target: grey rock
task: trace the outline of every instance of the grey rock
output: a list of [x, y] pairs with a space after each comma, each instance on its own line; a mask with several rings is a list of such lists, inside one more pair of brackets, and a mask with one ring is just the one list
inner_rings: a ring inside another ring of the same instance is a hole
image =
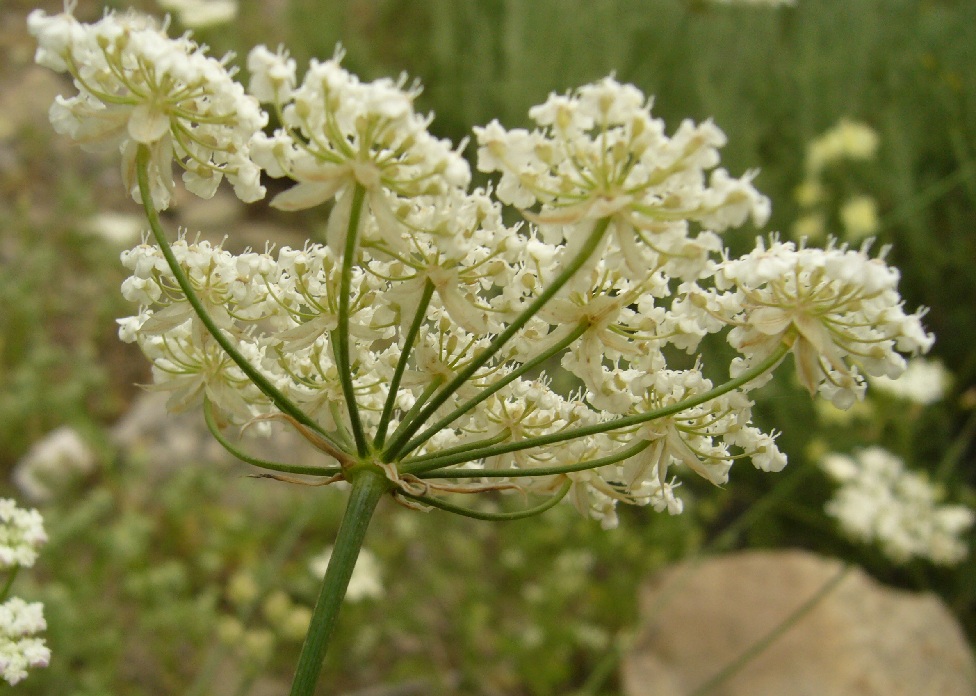
[[[239, 462], [215, 440], [207, 428], [201, 407], [197, 406], [180, 413], [169, 412], [166, 407], [168, 393], [148, 391], [136, 397], [128, 412], [111, 428], [110, 440], [126, 456], [139, 456], [151, 463], [153, 469], [165, 473], [176, 467], [199, 463], [228, 464]], [[237, 428], [226, 429], [223, 435], [250, 456], [304, 466], [328, 466], [336, 464], [333, 460], [311, 446], [293, 430], [283, 425], [275, 425], [272, 437], [236, 437]], [[241, 465], [256, 473], [260, 470]]]
[[[794, 625], [732, 677], [707, 693], [715, 696], [976, 696], [976, 662], [959, 625], [941, 601], [933, 595], [915, 594], [883, 586], [856, 567]], [[621, 665], [624, 696], [687, 696], [773, 629], [837, 575], [843, 563], [801, 551], [760, 551], [739, 553], [675, 566], [654, 577], [642, 590], [640, 600], [643, 625]]]

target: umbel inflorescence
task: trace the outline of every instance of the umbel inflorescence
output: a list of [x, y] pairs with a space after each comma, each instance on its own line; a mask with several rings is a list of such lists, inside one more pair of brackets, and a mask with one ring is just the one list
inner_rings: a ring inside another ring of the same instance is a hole
[[[420, 88], [404, 79], [363, 82], [341, 67], [342, 51], [326, 62], [312, 61], [300, 82], [288, 53], [257, 47], [249, 55], [250, 91], [235, 83], [228, 59], [215, 61], [187, 36], [171, 40], [154, 21], [132, 14], [108, 14], [90, 26], [73, 19], [70, 9], [59, 16], [32, 13], [29, 26], [39, 43], [37, 62], [71, 75], [78, 94], [57, 99], [50, 114], [57, 129], [83, 143], [105, 142], [121, 149], [126, 183], [145, 205], [155, 239], [122, 254], [131, 274], [122, 291], [139, 309], [120, 323], [122, 340], [138, 343], [153, 365], [155, 387], [170, 392], [173, 409], [202, 404], [217, 438], [222, 425], [288, 421], [326, 454], [322, 468], [296, 470], [337, 481], [380, 470], [403, 503], [452, 507], [438, 493], [513, 490], [569, 497], [580, 511], [613, 526], [618, 501], [681, 512], [673, 469], [688, 468], [715, 484], [726, 483], [733, 461], [746, 457], [763, 470], [778, 471], [787, 463], [771, 435], [751, 425], [752, 391], [791, 352], [801, 384], [844, 408], [863, 395], [866, 374], [896, 377], [906, 366], [902, 355], [927, 351], [933, 341], [916, 314], [906, 314], [897, 290], [898, 273], [879, 254], [832, 243], [822, 250], [769, 238], [743, 257], [729, 258], [717, 233], [750, 220], [764, 225], [770, 205], [746, 176], [735, 178], [718, 166], [725, 135], [712, 123], [683, 122], [670, 136], [639, 89], [609, 78], [550, 99], [529, 111], [536, 128], [508, 130], [495, 121], [475, 130], [478, 169], [501, 174], [494, 188], [470, 190], [470, 169], [460, 150], [428, 133], [430, 120], [413, 109]], [[286, 211], [328, 205], [327, 233], [321, 242], [236, 254], [184, 235], [167, 242], [155, 214], [171, 202], [174, 160], [191, 192], [209, 197], [225, 175], [247, 203], [265, 195], [257, 173], [294, 182], [270, 203]], [[679, 368], [669, 356], [696, 353], [703, 337], [722, 332], [739, 355], [726, 367], [686, 359]], [[573, 377], [573, 387], [557, 391], [544, 369], [556, 363]], [[507, 225], [502, 214], [505, 205], [520, 212], [524, 224]], [[254, 464], [287, 473], [296, 468], [246, 458]], [[267, 132], [268, 116], [259, 104], [274, 114], [278, 129]]]

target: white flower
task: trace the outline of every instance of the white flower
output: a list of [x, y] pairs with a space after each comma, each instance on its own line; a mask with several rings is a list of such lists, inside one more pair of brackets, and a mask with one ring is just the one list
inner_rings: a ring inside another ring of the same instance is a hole
[[[364, 548], [360, 551], [346, 591], [345, 599], [352, 602], [382, 597], [384, 593], [378, 561], [373, 553]], [[309, 570], [313, 576], [320, 578], [324, 577], [330, 561], [333, 549], [332, 547], [328, 547], [321, 553], [309, 560]]]
[[266, 103], [276, 102], [280, 103], [287, 99], [296, 85], [296, 62], [288, 54], [284, 47], [279, 47], [278, 52], [272, 53], [264, 45], [253, 48], [248, 56], [247, 65], [250, 75], [249, 92], [260, 101]]
[[[591, 227], [594, 220], [610, 218], [620, 260], [637, 279], [669, 259], [693, 257], [698, 262], [680, 276], [694, 278], [703, 268], [712, 240], [697, 245], [688, 235], [689, 220], [718, 231], [742, 224], [749, 216], [760, 226], [769, 216], [769, 201], [751, 186], [752, 173], [736, 180], [717, 167], [719, 160], [718, 149], [726, 143], [725, 135], [710, 121], [698, 124], [685, 120], [671, 138], [665, 136], [663, 121], [651, 117], [649, 100], [633, 85], [623, 85], [609, 77], [567, 95], [551, 94], [547, 102], [530, 110], [530, 116], [541, 128], [531, 132], [520, 129], [506, 131], [495, 121], [475, 130], [479, 145], [478, 168], [484, 172], [501, 171], [497, 194], [502, 201], [522, 209], [529, 218], [543, 226], [544, 239], [555, 242], [582, 222]], [[538, 204], [538, 211], [527, 211]]]
[[[279, 202], [336, 194], [324, 244], [234, 255], [217, 246], [180, 237], [172, 246], [174, 256], [215, 323], [272, 385], [332, 436], [341, 441], [352, 428], [336, 354], [344, 236], [358, 185], [364, 189], [360, 242], [350, 273], [348, 329], [352, 386], [363, 432], [373, 438], [381, 424], [395, 434], [405, 413], [430, 398], [433, 388], [450, 382], [530, 305], [578, 252], [578, 240], [503, 225], [501, 207], [486, 190], [463, 191], [466, 178], [415, 151], [427, 122], [412, 113], [412, 94], [390, 80], [363, 85], [333, 62], [314, 65], [300, 86], [294, 87], [293, 65], [285, 52], [252, 51], [253, 91], [280, 103], [289, 129], [255, 139], [255, 155], [273, 176], [290, 176], [298, 182]], [[663, 350], [669, 344], [691, 353], [703, 337], [727, 326], [695, 303], [673, 296], [672, 279], [707, 277], [721, 248], [718, 236], [705, 230], [691, 237], [681, 207], [675, 201], [651, 230], [620, 226], [560, 292], [446, 398], [439, 413], [459, 409], [451, 423], [425, 436], [412, 454], [422, 457], [487, 437], [508, 443], [555, 434], [698, 396], [713, 386], [696, 371], [669, 371]], [[684, 466], [717, 484], [724, 482], [735, 458], [750, 456], [757, 467], [774, 472], [786, 465], [772, 438], [751, 426], [751, 402], [739, 391], [670, 418], [619, 432], [476, 459], [468, 466], [529, 470], [615, 456], [642, 442], [650, 443], [642, 454], [600, 471], [571, 472], [569, 498], [581, 512], [613, 527], [618, 501], [677, 513], [683, 509], [669, 467]], [[140, 306], [133, 316], [119, 320], [121, 339], [136, 342], [153, 363], [155, 388], [172, 392], [171, 408], [187, 408], [207, 397], [226, 421], [240, 425], [278, 412], [267, 396], [250, 384], [200, 325], [157, 246], [142, 244], [122, 255], [132, 274], [123, 284], [123, 296]], [[694, 197], [697, 222], [722, 227], [764, 208], [747, 185], [713, 169], [723, 137], [713, 126], [687, 123], [669, 140], [660, 134], [661, 174], [660, 195]], [[601, 117], [623, 121], [646, 112], [643, 96], [635, 88], [608, 83], [584, 88], [574, 98], [554, 98], [533, 112], [540, 121], [558, 123], [568, 108], [584, 126]], [[558, 394], [544, 375], [536, 379], [507, 377], [547, 350], [582, 381], [583, 388], [568, 396]], [[551, 496], [566, 479], [543, 475], [502, 484]], [[739, 311], [739, 304], [713, 297], [718, 312]], [[415, 321], [419, 330], [408, 346], [407, 335]], [[399, 366], [397, 394], [388, 393]], [[592, 144], [593, 133], [584, 132], [581, 142]]]
[[238, 12], [238, 0], [158, 0], [160, 6], [164, 9], [174, 12], [182, 24], [187, 27], [196, 29], [228, 23], [236, 17]]
[[36, 502], [48, 501], [68, 483], [92, 472], [96, 462], [95, 454], [74, 428], [63, 426], [51, 432], [43, 439], [34, 445], [17, 464], [14, 470], [13, 479], [18, 488], [30, 499]]
[[11, 685], [15, 685], [28, 676], [28, 668], [47, 667], [50, 659], [50, 651], [45, 645], [44, 640], [33, 636], [47, 627], [43, 615], [43, 606], [40, 602], [28, 603], [15, 597], [0, 605], [0, 676]]
[[256, 72], [250, 88], [261, 101], [273, 101], [281, 114], [283, 127], [272, 136], [256, 133], [252, 146], [255, 158], [272, 177], [286, 176], [298, 183], [275, 197], [270, 204], [286, 211], [313, 207], [335, 198], [339, 202], [329, 224], [344, 230], [354, 187], [360, 186], [366, 190], [370, 210], [388, 230], [387, 241], [401, 225], [397, 220], [398, 199], [449, 195], [454, 189], [467, 187], [471, 176], [465, 160], [445, 141], [436, 139], [427, 132], [430, 119], [414, 112], [413, 104], [420, 87], [405, 88], [405, 77], [396, 83], [388, 78], [365, 83], [341, 67], [342, 50], [324, 64], [313, 59], [300, 85], [294, 89], [294, 63], [283, 53], [274, 54], [260, 45], [251, 51], [247, 64]]
[[831, 478], [841, 485], [826, 506], [827, 514], [837, 519], [842, 528], [855, 539], [867, 543], [878, 543], [885, 554], [899, 564], [914, 558], [924, 558], [941, 565], [956, 565], [967, 557], [968, 551], [964, 536], [976, 520], [973, 510], [961, 505], [939, 505], [940, 492], [923, 477], [906, 469], [902, 460], [881, 448], [873, 447], [861, 451], [853, 457], [837, 454], [828, 455], [820, 464]]
[[38, 511], [19, 508], [14, 500], [0, 498], [0, 570], [16, 567], [32, 567], [38, 555], [38, 549], [48, 540], [43, 525], [43, 519]]
[[[257, 47], [249, 56], [254, 96], [274, 104], [283, 126], [273, 134], [254, 133], [249, 154], [270, 175], [295, 181], [272, 204], [291, 211], [332, 201], [322, 243], [232, 254], [219, 246], [181, 236], [170, 246], [177, 265], [213, 323], [251, 369], [244, 370], [203, 326], [158, 246], [142, 243], [121, 256], [131, 274], [121, 291], [137, 308], [119, 322], [121, 340], [137, 343], [153, 365], [154, 388], [168, 391], [173, 410], [209, 401], [220, 424], [291, 422], [335, 462], [379, 466], [396, 485], [402, 501], [451, 492], [565, 493], [579, 511], [612, 528], [620, 502], [680, 513], [675, 470], [684, 468], [723, 486], [736, 459], [749, 457], [760, 470], [777, 472], [787, 464], [772, 435], [753, 426], [749, 391], [770, 378], [768, 370], [737, 390], [715, 384], [698, 360], [682, 371], [668, 368], [675, 348], [693, 354], [704, 337], [724, 330], [741, 355], [731, 368], [739, 376], [785, 344], [793, 349], [804, 386], [846, 404], [863, 389], [861, 374], [897, 374], [904, 366], [899, 352], [922, 352], [932, 344], [917, 315], [904, 315], [895, 287], [899, 275], [879, 258], [834, 245], [820, 251], [774, 241], [737, 260], [724, 257], [717, 231], [768, 217], [768, 201], [752, 187], [751, 174], [735, 179], [717, 167], [725, 135], [712, 123], [683, 122], [669, 138], [639, 89], [607, 78], [531, 109], [537, 131], [505, 130], [495, 121], [478, 130], [480, 168], [502, 173], [496, 188], [468, 191], [470, 172], [457, 150], [427, 132], [430, 119], [413, 111], [419, 87], [388, 79], [364, 83], [340, 66], [341, 55], [311, 65], [299, 83], [288, 52]], [[148, 104], [125, 105], [119, 123], [165, 149], [170, 128]], [[44, 59], [74, 42], [75, 23], [34, 18], [45, 41]], [[574, 392], [560, 393], [540, 367], [558, 363], [580, 381]], [[502, 202], [517, 206], [532, 224], [524, 228], [504, 224]], [[350, 597], [381, 592], [378, 574], [362, 571], [368, 579], [350, 589]], [[438, 479], [442, 453], [454, 464], [493, 475], [471, 478], [456, 469]], [[81, 128], [66, 106], [59, 124]], [[98, 47], [93, 62], [107, 59]]]
[[37, 62], [55, 70], [71, 72], [78, 94], [72, 97], [57, 96], [49, 114], [56, 131], [66, 134], [86, 147], [119, 147], [123, 155], [122, 170], [124, 182], [136, 201], [140, 201], [136, 176], [136, 153], [139, 145], [147, 146], [151, 151], [150, 180], [154, 206], [159, 210], [169, 206], [173, 190], [171, 167], [174, 160], [184, 169], [183, 179], [189, 191], [209, 199], [224, 175], [231, 181], [239, 198], [248, 202], [264, 197], [256, 166], [248, 157], [248, 144], [253, 133], [263, 127], [268, 120], [255, 99], [246, 95], [223, 62], [212, 58], [187, 35], [172, 40], [151, 18], [131, 13], [121, 15], [110, 13], [94, 24], [81, 24], [72, 16], [70, 5], [65, 13], [52, 17], [37, 9], [28, 17], [28, 27], [38, 41]]
[[846, 408], [864, 395], [864, 381], [861, 373], [896, 377], [904, 371], [906, 363], [900, 352], [915, 354], [928, 351], [935, 339], [921, 328], [921, 313], [905, 315], [897, 289], [898, 271], [883, 261], [884, 252], [877, 258], [869, 257], [867, 244], [859, 252], [842, 245], [820, 250], [771, 239], [768, 249], [760, 238], [756, 249], [743, 257], [721, 263], [715, 278], [718, 288], [735, 287], [731, 299], [742, 308], [726, 319], [734, 326], [727, 339], [745, 358], [734, 366], [737, 373], [769, 355], [782, 341], [791, 346], [800, 382], [812, 394], [819, 391], [839, 407]]
[[883, 375], [870, 378], [872, 388], [900, 399], [923, 405], [935, 403], [943, 398], [951, 380], [951, 375], [940, 361], [917, 358], [908, 361], [907, 369], [898, 377], [893, 379]]
[[[741, 392], [733, 391], [698, 406], [686, 409], [673, 416], [650, 421], [639, 428], [635, 437], [648, 440], [652, 445], [621, 465], [616, 479], [631, 483], [652, 479], [661, 489], [667, 484], [669, 468], [674, 465], [685, 466], [715, 485], [726, 484], [735, 457], [750, 456], [756, 467], [766, 471], [780, 471], [786, 466], [786, 458], [775, 445], [775, 438], [750, 426], [752, 402]], [[683, 371], [660, 370], [636, 376], [630, 388], [642, 396], [635, 413], [661, 408], [709, 391], [713, 385], [696, 370]]]

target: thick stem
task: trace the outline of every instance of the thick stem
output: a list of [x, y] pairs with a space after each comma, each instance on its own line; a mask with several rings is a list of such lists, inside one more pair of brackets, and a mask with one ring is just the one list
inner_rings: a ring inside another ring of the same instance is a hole
[[354, 476], [351, 494], [336, 538], [333, 550], [313, 613], [309, 630], [302, 648], [290, 696], [313, 696], [328, 644], [336, 624], [340, 608], [372, 515], [381, 497], [391, 489], [391, 484], [381, 473], [374, 471], [363, 471]]
[[406, 446], [407, 442], [437, 409], [484, 365], [533, 317], [564, 287], [595, 252], [599, 246], [612, 218], [602, 218], [597, 220], [590, 234], [578, 251], [552, 283], [479, 354], [442, 389], [413, 420], [406, 424], [402, 431], [397, 434], [382, 455], [383, 461], [390, 462], [400, 458], [409, 451]]
[[144, 209], [153, 234], [175, 279], [187, 300], [203, 325], [218, 344], [261, 392], [269, 398], [281, 412], [286, 413], [300, 423], [310, 428], [331, 442], [330, 438], [323, 428], [292, 402], [263, 376], [255, 367], [250, 364], [214, 322], [206, 310], [176, 258], [162, 229], [158, 214], [153, 205], [148, 175], [148, 165], [151, 154], [147, 145], [139, 145], [137, 152], [137, 178]]
[[338, 314], [338, 326], [335, 333], [334, 354], [348, 414], [350, 425], [359, 457], [366, 456], [367, 446], [356, 400], [350, 363], [349, 336], [351, 281], [357, 246], [359, 226], [365, 198], [365, 189], [357, 184], [353, 192], [352, 206], [346, 236], [341, 273]]

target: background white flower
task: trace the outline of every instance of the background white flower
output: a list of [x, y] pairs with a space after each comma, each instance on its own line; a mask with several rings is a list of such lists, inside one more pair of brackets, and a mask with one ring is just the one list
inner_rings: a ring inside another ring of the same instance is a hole
[[[373, 553], [365, 548], [360, 551], [346, 592], [345, 599], [352, 602], [381, 597], [385, 594], [382, 582], [379, 562]], [[331, 546], [309, 560], [309, 570], [313, 576], [320, 578], [324, 577], [332, 554], [333, 549]]]
[[0, 605], [0, 676], [11, 685], [15, 685], [28, 676], [28, 668], [46, 667], [50, 660], [50, 652], [43, 639], [33, 636], [46, 628], [46, 622], [43, 616], [43, 606], [40, 602], [28, 603], [21, 599], [14, 597]]
[[876, 543], [887, 556], [896, 562], [903, 563], [915, 558], [927, 559], [939, 565], [955, 565], [967, 557], [968, 547], [965, 536], [976, 520], [976, 513], [964, 505], [941, 505], [942, 492], [921, 475], [906, 469], [903, 461], [881, 447], [871, 447], [856, 453], [853, 457], [834, 453], [824, 458], [821, 465], [828, 475], [841, 485], [824, 508], [852, 538], [867, 543]]
[[16, 566], [25, 567], [33, 566], [37, 558], [38, 550], [47, 540], [47, 535], [44, 529], [42, 517], [38, 511], [19, 508], [13, 499], [0, 499], [0, 570], [10, 569]]
[[940, 361], [916, 358], [908, 361], [907, 369], [898, 378], [891, 378], [883, 375], [870, 378], [872, 388], [900, 399], [923, 405], [928, 405], [942, 400], [950, 384], [952, 376]]

